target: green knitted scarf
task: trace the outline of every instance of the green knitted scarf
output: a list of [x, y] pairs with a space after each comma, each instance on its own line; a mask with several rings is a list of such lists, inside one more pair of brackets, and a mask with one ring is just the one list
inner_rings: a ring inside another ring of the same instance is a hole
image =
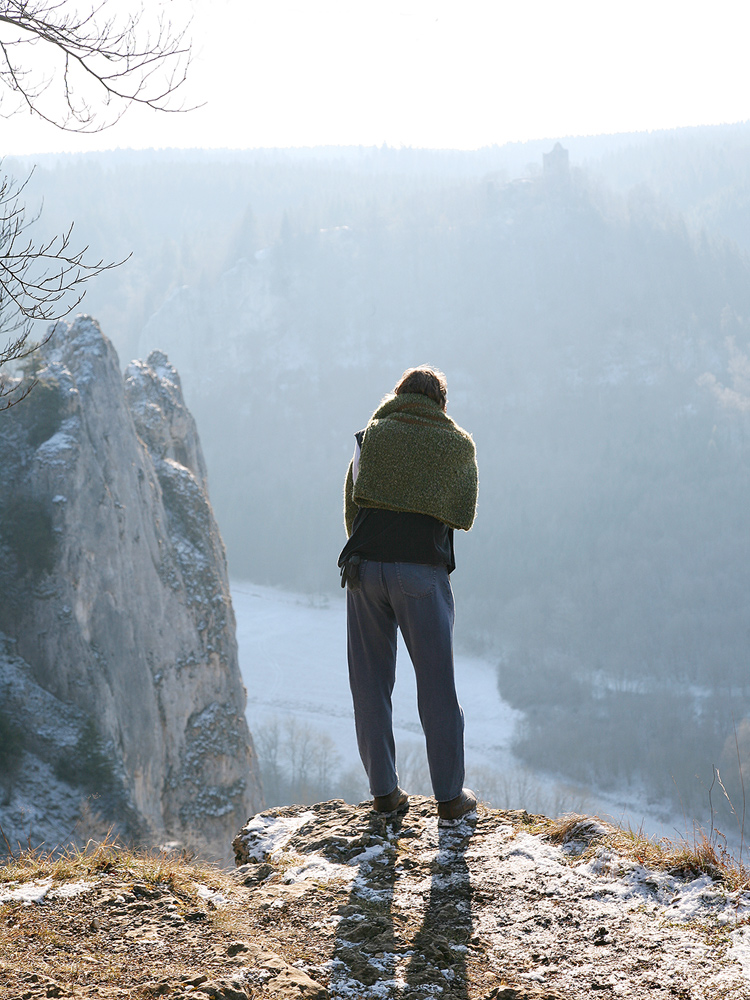
[[471, 437], [448, 417], [437, 403], [425, 395], [405, 393], [386, 399], [374, 413], [366, 428], [362, 445], [357, 482], [353, 484], [351, 463], [346, 477], [344, 511], [347, 534], [351, 535], [354, 518], [360, 506], [431, 515], [451, 527], [469, 530], [474, 522], [477, 501], [478, 477], [474, 443]]

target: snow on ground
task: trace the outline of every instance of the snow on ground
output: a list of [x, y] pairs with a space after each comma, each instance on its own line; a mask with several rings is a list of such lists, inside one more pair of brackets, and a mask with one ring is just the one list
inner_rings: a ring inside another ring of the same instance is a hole
[[253, 816], [240, 833], [247, 847], [249, 857], [259, 861], [272, 857], [281, 852], [294, 833], [308, 821], [315, 818], [313, 812], [306, 812], [297, 817], [276, 817], [260, 814]]
[[92, 885], [85, 882], [73, 882], [54, 887], [52, 878], [22, 883], [8, 883], [4, 888], [0, 889], [0, 904], [13, 901], [29, 905], [40, 903], [47, 898], [70, 898], [92, 889]]
[[728, 951], [728, 957], [741, 965], [744, 977], [750, 982], [750, 927], [743, 926], [733, 931], [730, 935], [731, 945]]
[[227, 906], [229, 901], [225, 895], [202, 884], [197, 884], [197, 894], [199, 898], [207, 902], [217, 909], [221, 909]]
[[[562, 971], [559, 934], [554, 918], [554, 908], [570, 907], [571, 915], [594, 931], [582, 936], [575, 974], [584, 979], [589, 972], [599, 980], [599, 988], [610, 987], [614, 993], [631, 994], [621, 961], [608, 970], [604, 961], [605, 947], [629, 937], [644, 953], [660, 950], [657, 982], [685, 985], [701, 966], [705, 967], [706, 986], [728, 986], [735, 976], [727, 967], [716, 966], [710, 957], [715, 948], [696, 928], [732, 927], [731, 945], [726, 957], [738, 963], [746, 980], [750, 971], [750, 949], [745, 927], [737, 927], [750, 910], [750, 894], [730, 892], [705, 877], [686, 882], [661, 871], [647, 869], [600, 847], [596, 859], [572, 864], [565, 860], [565, 851], [545, 841], [542, 837], [499, 828], [482, 842], [471, 845], [465, 854], [470, 871], [481, 870], [481, 886], [487, 893], [505, 894], [506, 906], [501, 912], [488, 908], [478, 919], [478, 930], [492, 940], [495, 950], [520, 958], [522, 949], [532, 944], [535, 952], [549, 956], [548, 966], [534, 970], [538, 982], [548, 982]], [[518, 902], [520, 911], [527, 905], [529, 920], [517, 919], [508, 926], [509, 887], [522, 887]], [[536, 885], [541, 893], [534, 908], [523, 902], [533, 896]], [[550, 919], [539, 918], [542, 906], [548, 905]], [[678, 927], [690, 928], [690, 932], [679, 932]]]

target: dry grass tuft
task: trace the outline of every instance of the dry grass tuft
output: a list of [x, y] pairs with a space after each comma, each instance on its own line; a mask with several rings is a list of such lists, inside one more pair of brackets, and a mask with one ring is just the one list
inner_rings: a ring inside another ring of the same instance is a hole
[[[100, 842], [90, 841], [85, 847], [51, 851], [28, 850], [17, 853], [0, 865], [0, 888], [42, 882], [53, 890], [59, 885], [85, 882], [89, 890], [69, 896], [49, 894], [42, 906], [13, 899], [0, 903], [0, 996], [40, 998], [59, 994], [47, 991], [47, 984], [81, 1000], [118, 1000], [126, 993], [135, 1000], [146, 1000], [161, 981], [170, 983], [170, 995], [188, 1000], [182, 985], [191, 977], [220, 976], [227, 964], [226, 947], [231, 934], [246, 940], [251, 934], [246, 907], [239, 904], [237, 883], [230, 873], [182, 852], [126, 847], [109, 837]], [[228, 903], [217, 902], [203, 890], [219, 891]]]
[[554, 843], [563, 844], [582, 841], [588, 844], [600, 840], [604, 837], [617, 832], [616, 828], [594, 816], [570, 813], [553, 820], [548, 820], [542, 824], [538, 825], [535, 832], [543, 832], [547, 838]]
[[543, 835], [554, 843], [565, 844], [583, 841], [587, 846], [580, 856], [593, 856], [601, 847], [606, 847], [622, 858], [684, 878], [694, 878], [707, 875], [731, 891], [750, 891], [750, 870], [729, 852], [720, 832], [711, 839], [699, 830], [692, 843], [684, 839], [650, 838], [641, 832], [616, 828], [595, 817], [570, 814], [536, 825], [533, 832]]
[[171, 852], [123, 846], [114, 838], [108, 836], [102, 841], [89, 841], [83, 849], [72, 845], [61, 850], [46, 851], [42, 848], [27, 850], [11, 857], [0, 866], [0, 883], [15, 883], [51, 879], [54, 884], [86, 880], [97, 875], [111, 875], [125, 882], [141, 882], [149, 884], [167, 886], [178, 895], [194, 897], [198, 882], [218, 887], [228, 885], [228, 875], [215, 865], [193, 859], [187, 852]]
[[706, 874], [732, 892], [750, 890], [750, 870], [729, 852], [724, 842], [718, 839], [711, 840], [702, 832], [697, 834], [692, 844], [685, 840], [674, 841], [669, 838], [649, 838], [637, 831], [618, 831], [610, 840], [613, 850], [625, 857], [637, 861], [647, 867], [658, 868], [684, 878], [696, 878]]

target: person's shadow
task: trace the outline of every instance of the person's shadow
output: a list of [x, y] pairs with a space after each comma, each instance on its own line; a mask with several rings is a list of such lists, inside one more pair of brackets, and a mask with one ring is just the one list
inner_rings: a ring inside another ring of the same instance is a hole
[[[360, 990], [362, 996], [369, 996], [373, 986], [381, 997], [432, 997], [438, 985], [442, 996], [457, 1000], [468, 1000], [467, 977], [467, 952], [472, 930], [472, 903], [471, 880], [464, 854], [474, 830], [474, 821], [463, 820], [454, 827], [438, 828], [438, 850], [430, 865], [430, 886], [419, 928], [414, 936], [413, 905], [404, 909], [400, 904], [399, 883], [404, 876], [403, 861], [397, 865], [399, 839], [414, 837], [408, 815], [384, 820], [372, 815], [368, 829], [360, 839], [361, 846], [374, 847], [376, 852], [366, 851], [347, 903], [340, 908], [331, 980], [332, 992]], [[410, 865], [408, 871], [421, 881], [419, 869]]]
[[355, 849], [358, 853], [353, 859], [359, 870], [352, 886], [347, 904], [339, 908], [340, 921], [337, 928], [331, 979], [332, 993], [344, 992], [355, 995], [359, 989], [362, 996], [369, 995], [368, 987], [387, 983], [395, 987], [398, 963], [404, 948], [394, 929], [393, 901], [394, 887], [399, 874], [395, 863], [398, 850], [398, 841], [405, 816], [383, 817], [373, 813], [369, 817], [368, 828], [357, 840]]
[[475, 821], [463, 820], [454, 827], [440, 827], [438, 833], [438, 852], [431, 865], [432, 873], [429, 896], [426, 903], [422, 925], [411, 945], [412, 954], [405, 975], [406, 982], [417, 995], [419, 987], [440, 986], [442, 995], [461, 1000], [468, 1000], [467, 975], [467, 951], [472, 932], [472, 889], [465, 853], [474, 830]]

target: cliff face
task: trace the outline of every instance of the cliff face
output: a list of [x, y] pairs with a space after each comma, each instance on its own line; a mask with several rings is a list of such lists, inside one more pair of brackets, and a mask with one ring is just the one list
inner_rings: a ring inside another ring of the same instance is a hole
[[4, 472], [0, 486], [0, 539], [4, 557], [0, 580], [0, 628], [16, 641], [14, 651], [29, 664], [35, 683], [61, 701], [82, 709], [114, 765], [114, 778], [139, 833], [150, 840], [171, 839], [192, 843], [224, 858], [231, 832], [262, 800], [244, 711], [245, 694], [240, 677], [224, 550], [208, 498], [205, 466], [194, 422], [183, 402], [178, 375], [161, 352], [152, 352], [147, 362], [133, 362], [122, 379], [116, 353], [93, 320], [80, 316], [71, 327], [59, 323], [38, 374], [39, 384], [29, 398], [3, 416]]

